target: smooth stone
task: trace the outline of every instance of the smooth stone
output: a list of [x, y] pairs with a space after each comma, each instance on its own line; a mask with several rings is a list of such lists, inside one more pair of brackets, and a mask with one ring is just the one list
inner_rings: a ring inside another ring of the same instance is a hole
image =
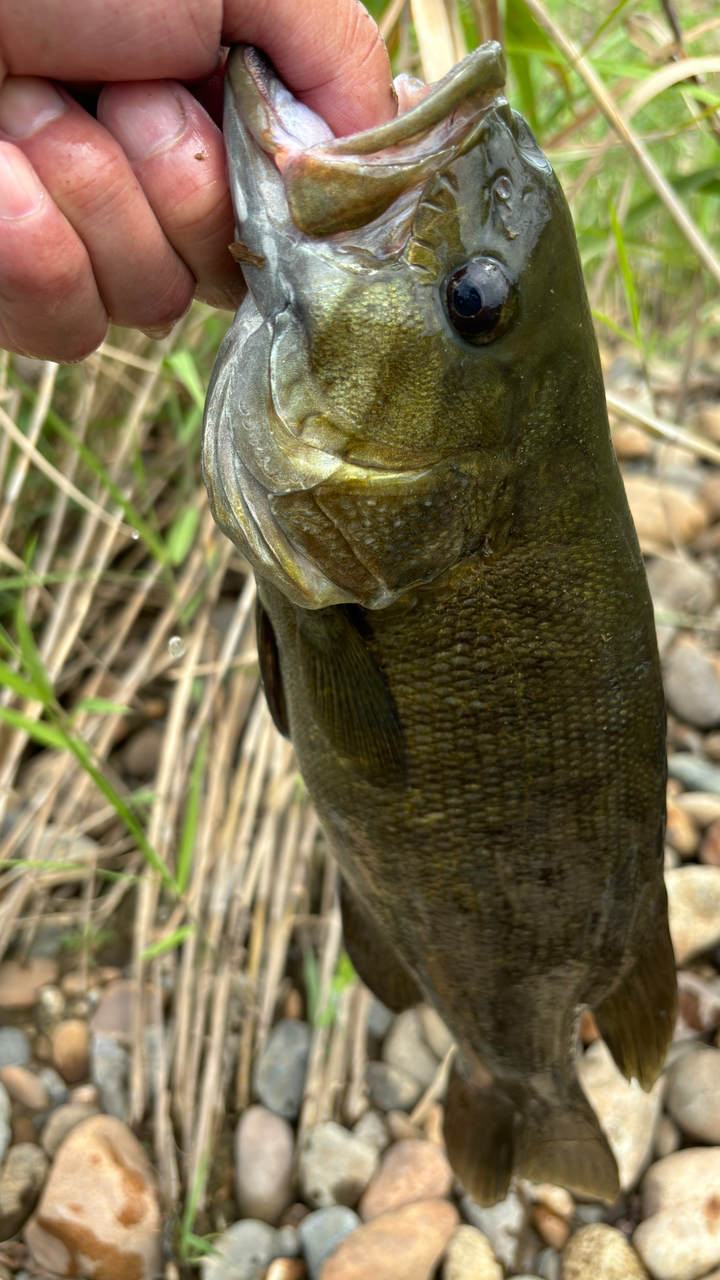
[[450, 1194], [454, 1175], [445, 1153], [433, 1143], [425, 1139], [406, 1139], [396, 1143], [386, 1152], [379, 1169], [364, 1193], [358, 1211], [362, 1220], [366, 1223], [382, 1214], [418, 1200], [443, 1198]]
[[533, 1202], [543, 1206], [552, 1213], [568, 1222], [572, 1220], [576, 1211], [576, 1206], [573, 1196], [565, 1188], [549, 1183], [530, 1184], [530, 1192]]
[[668, 911], [671, 937], [676, 961], [680, 967], [696, 956], [716, 946], [720, 941], [720, 867], [690, 864], [664, 873], [668, 896]]
[[681, 859], [687, 859], [693, 856], [697, 850], [700, 840], [700, 833], [696, 821], [672, 799], [668, 798], [667, 807], [666, 841], [679, 854]]
[[51, 1107], [56, 1107], [66, 1102], [68, 1098], [68, 1090], [64, 1081], [58, 1072], [53, 1067], [47, 1066], [42, 1068], [38, 1072], [38, 1076], [43, 1082], [48, 1092]]
[[700, 791], [706, 791], [712, 794], [720, 794], [720, 768], [699, 756], [686, 752], [677, 752], [668, 757], [668, 773], [671, 778], [675, 778], [688, 788]]
[[74, 1084], [84, 1079], [88, 1072], [90, 1035], [87, 1022], [79, 1019], [69, 1019], [59, 1023], [51, 1037], [54, 1064], [67, 1083]]
[[65, 1010], [65, 998], [60, 988], [54, 984], [50, 984], [41, 988], [38, 994], [35, 1017], [36, 1023], [40, 1032], [49, 1035], [62, 1017]]
[[498, 1262], [487, 1237], [475, 1227], [467, 1224], [460, 1224], [455, 1230], [448, 1246], [442, 1269], [442, 1280], [503, 1280], [503, 1269]]
[[264, 1280], [306, 1280], [307, 1272], [304, 1260], [300, 1258], [280, 1257], [272, 1261], [265, 1274]]
[[235, 1223], [213, 1241], [214, 1254], [204, 1257], [201, 1264], [202, 1280], [261, 1280], [265, 1275], [268, 1265], [275, 1257], [276, 1231], [266, 1223], [250, 1219], [245, 1219]]
[[693, 637], [682, 635], [665, 655], [663, 661], [663, 677], [666, 700], [671, 711], [682, 721], [701, 729], [708, 729], [720, 723], [720, 677], [704, 646]]
[[394, 1015], [380, 1000], [373, 996], [368, 1013], [368, 1033], [379, 1040], [383, 1040], [394, 1020]]
[[406, 1205], [364, 1224], [348, 1235], [323, 1265], [319, 1280], [430, 1280], [458, 1222], [458, 1213], [454, 1206], [443, 1200], [425, 1200]]
[[645, 475], [625, 474], [623, 478], [628, 501], [640, 544], [644, 553], [655, 554], [658, 550], [692, 543], [709, 524], [708, 514], [703, 503], [687, 494], [684, 489]]
[[273, 1029], [254, 1071], [253, 1082], [256, 1095], [266, 1107], [289, 1120], [295, 1120], [299, 1113], [303, 1095], [311, 1038], [311, 1030], [307, 1023], [293, 1019], [282, 1019]]
[[129, 1065], [129, 1054], [123, 1047], [107, 1036], [95, 1033], [92, 1037], [91, 1068], [91, 1079], [99, 1091], [103, 1112], [123, 1121], [127, 1112], [127, 1099], [126, 1084]]
[[411, 1008], [400, 1013], [395, 1019], [383, 1043], [382, 1054], [383, 1061], [417, 1080], [423, 1090], [429, 1087], [436, 1075], [440, 1061], [426, 1043], [418, 1010]]
[[98, 1115], [82, 1122], [66, 1138], [54, 1160], [36, 1212], [25, 1229], [25, 1240], [37, 1265], [64, 1278], [81, 1274], [89, 1280], [114, 1280], [120, 1276], [135, 1280], [153, 1280], [161, 1268], [162, 1221], [155, 1183], [155, 1174], [143, 1149], [129, 1128], [114, 1117]]
[[278, 1257], [285, 1257], [292, 1258], [299, 1257], [301, 1253], [301, 1245], [300, 1238], [297, 1226], [287, 1223], [276, 1230], [275, 1250]]
[[646, 567], [648, 582], [654, 604], [658, 607], [679, 612], [703, 614], [709, 612], [715, 602], [716, 592], [712, 575], [695, 562], [678, 556], [657, 556], [649, 561]]
[[529, 1222], [529, 1209], [515, 1190], [511, 1189], [505, 1199], [490, 1207], [483, 1207], [477, 1204], [470, 1195], [463, 1196], [460, 1205], [463, 1216], [469, 1223], [479, 1229], [489, 1240], [497, 1259], [508, 1269], [516, 1267], [520, 1243], [520, 1239], [526, 1230]]
[[666, 1108], [669, 1115], [689, 1139], [720, 1145], [720, 1049], [699, 1045], [696, 1052], [684, 1055], [669, 1069], [666, 1102]]
[[162, 747], [164, 735], [160, 729], [152, 725], [148, 725], [138, 730], [123, 747], [121, 753], [122, 763], [126, 771], [136, 778], [147, 779], [153, 777], [156, 771]]
[[606, 1224], [598, 1223], [581, 1228], [569, 1241], [562, 1256], [562, 1280], [648, 1280], [648, 1275], [637, 1253], [622, 1232]]
[[678, 1127], [668, 1116], [662, 1115], [659, 1120], [654, 1141], [654, 1154], [656, 1159], [662, 1159], [679, 1149], [682, 1141], [682, 1136]]
[[398, 1111], [409, 1112], [414, 1106], [423, 1091], [423, 1086], [415, 1077], [400, 1069], [385, 1062], [370, 1061], [367, 1065], [366, 1075], [368, 1091], [371, 1102], [383, 1112]]
[[101, 1036], [113, 1039], [124, 1045], [131, 1045], [134, 1030], [138, 985], [135, 980], [121, 978], [109, 983], [102, 993], [98, 1004], [90, 1020], [90, 1028], [94, 1036]]
[[317, 1209], [339, 1204], [354, 1207], [378, 1168], [379, 1161], [377, 1150], [361, 1141], [349, 1131], [333, 1121], [326, 1121], [316, 1126], [308, 1132], [299, 1153], [298, 1176], [303, 1197], [310, 1206]]
[[11, 1099], [30, 1110], [42, 1111], [49, 1107], [50, 1100], [47, 1088], [41, 1078], [25, 1066], [10, 1066], [3, 1068], [0, 1072], [0, 1079]]
[[0, 1069], [9, 1066], [24, 1066], [30, 1061], [31, 1055], [30, 1041], [27, 1035], [19, 1028], [8, 1026], [0, 1028]]
[[580, 1060], [578, 1067], [579, 1081], [595, 1112], [617, 1161], [621, 1190], [628, 1191], [632, 1189], [651, 1160], [654, 1134], [662, 1106], [664, 1083], [662, 1077], [655, 1083], [651, 1091], [646, 1093], [637, 1081], [628, 1082], [616, 1066], [604, 1041], [598, 1040], [590, 1045]]
[[261, 1220], [275, 1226], [283, 1211], [293, 1201], [293, 1178], [294, 1134], [289, 1124], [280, 1116], [258, 1104], [245, 1110], [236, 1128], [235, 1143], [236, 1199], [242, 1216]]
[[2, 1083], [0, 1083], [0, 1164], [4, 1158], [7, 1149], [10, 1144], [12, 1136], [11, 1120], [12, 1106], [10, 1098]]
[[712, 823], [703, 833], [699, 854], [699, 860], [702, 864], [720, 867], [720, 818]]
[[545, 1248], [540, 1254], [538, 1258], [537, 1265], [538, 1275], [541, 1280], [561, 1280], [561, 1258], [557, 1251], [551, 1248]]
[[98, 1107], [91, 1105], [71, 1102], [60, 1106], [51, 1112], [43, 1128], [41, 1138], [41, 1145], [47, 1156], [52, 1159], [69, 1133], [80, 1123], [98, 1114]]
[[439, 1061], [443, 1061], [448, 1052], [455, 1042], [454, 1037], [436, 1010], [431, 1005], [421, 1005], [418, 1009], [421, 1028], [428, 1045]]
[[376, 1111], [368, 1109], [353, 1126], [352, 1132], [354, 1136], [367, 1145], [374, 1148], [380, 1153], [389, 1146], [391, 1139], [390, 1133], [383, 1117]]
[[318, 1280], [322, 1265], [345, 1237], [361, 1225], [360, 1218], [352, 1209], [343, 1205], [334, 1205], [313, 1212], [303, 1219], [298, 1228], [304, 1255], [311, 1280]]
[[550, 1247], [559, 1252], [563, 1249], [570, 1235], [570, 1226], [566, 1220], [545, 1207], [544, 1205], [538, 1204], [533, 1207], [531, 1214], [531, 1224], [545, 1246]]
[[48, 1169], [48, 1160], [41, 1150], [35, 1143], [19, 1143], [10, 1148], [0, 1174], [0, 1240], [6, 1240], [15, 1234], [25, 1222], [35, 1205]]
[[675, 805], [688, 814], [700, 828], [704, 829], [720, 818], [720, 796], [708, 792], [694, 791], [686, 791], [675, 796]]
[[27, 1009], [35, 1005], [41, 987], [55, 982], [58, 974], [58, 962], [53, 958], [37, 956], [29, 959], [26, 965], [14, 960], [7, 960], [0, 964], [0, 1009]]
[[633, 1244], [654, 1280], [695, 1280], [720, 1264], [720, 1148], [688, 1148], [674, 1153], [652, 1165], [645, 1176], [641, 1189], [643, 1219], [633, 1235]]
[[717, 975], [709, 980], [689, 970], [679, 970], [677, 976], [678, 980], [679, 1010], [677, 1028], [675, 1039], [676, 1044], [685, 1026], [692, 1035], [698, 1031], [705, 1033], [713, 1030], [720, 1025], [720, 979]]

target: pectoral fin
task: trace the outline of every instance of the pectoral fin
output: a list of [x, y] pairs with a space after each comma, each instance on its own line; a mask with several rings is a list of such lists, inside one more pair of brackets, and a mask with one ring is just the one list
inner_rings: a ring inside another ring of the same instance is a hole
[[383, 675], [345, 607], [335, 606], [320, 610], [298, 610], [298, 648], [301, 672], [310, 708], [320, 726], [341, 759], [348, 760], [360, 774], [375, 785], [399, 785], [404, 781], [406, 770], [405, 744], [396, 708]]
[[286, 737], [290, 737], [285, 695], [282, 680], [277, 642], [271, 622], [259, 598], [256, 604], [256, 628], [258, 655], [261, 681], [273, 722], [280, 733]]
[[374, 995], [393, 1012], [398, 1013], [423, 1000], [423, 996], [410, 972], [406, 969], [392, 946], [381, 933], [371, 915], [342, 878], [340, 896], [345, 946], [353, 966], [361, 979]]

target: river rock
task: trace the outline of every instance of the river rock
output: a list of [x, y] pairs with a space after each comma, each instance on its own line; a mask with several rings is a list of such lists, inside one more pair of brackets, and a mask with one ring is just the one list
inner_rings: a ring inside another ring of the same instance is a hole
[[79, 1019], [69, 1019], [59, 1023], [52, 1035], [52, 1048], [54, 1064], [66, 1082], [73, 1084], [85, 1078], [88, 1072], [89, 1052], [89, 1029], [86, 1021]]
[[314, 1208], [323, 1208], [338, 1204], [354, 1207], [377, 1170], [379, 1161], [376, 1148], [367, 1145], [346, 1129], [333, 1121], [326, 1121], [311, 1129], [305, 1139], [299, 1154], [298, 1171], [300, 1186], [306, 1202]]
[[369, 1096], [373, 1104], [384, 1112], [396, 1111], [409, 1112], [414, 1106], [423, 1091], [423, 1087], [416, 1077], [385, 1062], [372, 1061], [367, 1064], [366, 1077]]
[[50, 1101], [47, 1087], [39, 1076], [26, 1067], [20, 1066], [10, 1066], [0, 1070], [0, 1079], [10, 1097], [22, 1106], [32, 1110], [45, 1110], [49, 1105]]
[[677, 965], [683, 965], [696, 956], [716, 946], [720, 940], [720, 867], [691, 864], [665, 872], [665, 878], [668, 894], [668, 907], [671, 936]]
[[66, 1102], [68, 1098], [68, 1090], [64, 1081], [58, 1072], [54, 1068], [47, 1066], [42, 1068], [38, 1071], [38, 1075], [47, 1089], [51, 1107], [56, 1107]]
[[442, 1198], [450, 1194], [453, 1181], [453, 1173], [445, 1153], [435, 1144], [425, 1139], [405, 1139], [391, 1146], [384, 1156], [379, 1170], [370, 1183], [360, 1202], [359, 1215], [366, 1223], [382, 1214], [418, 1200]]
[[703, 834], [699, 854], [699, 860], [702, 864], [720, 867], [720, 818], [710, 824]]
[[[679, 780], [686, 788], [701, 791], [707, 791], [713, 794], [720, 794], [720, 768], [715, 764], [689, 751], [678, 751], [668, 757], [668, 772], [670, 777]], [[720, 733], [716, 735], [720, 741]]]
[[529, 1221], [529, 1209], [525, 1202], [513, 1188], [504, 1200], [490, 1207], [483, 1207], [477, 1204], [469, 1194], [462, 1197], [461, 1204], [461, 1211], [465, 1219], [487, 1236], [497, 1259], [509, 1270], [516, 1267], [521, 1239], [527, 1228]]
[[41, 1150], [35, 1143], [20, 1143], [11, 1147], [0, 1173], [0, 1240], [6, 1240], [17, 1232], [26, 1220], [35, 1204], [47, 1172], [48, 1160]]
[[704, 646], [693, 637], [682, 635], [665, 655], [663, 661], [664, 687], [668, 706], [680, 720], [701, 729], [708, 729], [720, 723], [720, 677]]
[[10, 1066], [25, 1066], [31, 1058], [31, 1048], [28, 1036], [19, 1028], [9, 1026], [0, 1028], [0, 1069]]
[[382, 1041], [393, 1023], [394, 1015], [380, 1000], [373, 996], [368, 1013], [368, 1033], [378, 1040]]
[[720, 796], [708, 792], [688, 791], [676, 795], [674, 799], [676, 805], [690, 816], [701, 829], [705, 829], [714, 822], [720, 819]]
[[627, 496], [641, 548], [645, 554], [656, 554], [660, 549], [692, 543], [706, 527], [709, 521], [706, 509], [702, 502], [690, 496], [681, 488], [644, 475], [623, 475]]
[[352, 1132], [354, 1136], [367, 1145], [374, 1148], [380, 1153], [386, 1149], [390, 1143], [391, 1139], [387, 1124], [381, 1115], [376, 1111], [368, 1109], [353, 1126]]
[[667, 1112], [687, 1137], [698, 1141], [716, 1144], [720, 1144], [720, 1050], [699, 1044], [694, 1052], [682, 1055], [669, 1070], [666, 1103]]
[[41, 987], [55, 982], [58, 972], [58, 962], [52, 958], [38, 956], [29, 959], [26, 965], [14, 960], [4, 961], [0, 966], [0, 1009], [28, 1009], [35, 1005]]
[[98, 1087], [103, 1111], [123, 1121], [127, 1112], [127, 1099], [126, 1084], [129, 1066], [129, 1053], [111, 1037], [98, 1033], [93, 1033], [92, 1039], [91, 1073], [92, 1083]]
[[451, 1032], [435, 1009], [429, 1005], [422, 1005], [417, 1009], [423, 1034], [429, 1046], [439, 1061], [443, 1061], [449, 1050], [455, 1042]]
[[55, 1155], [69, 1132], [82, 1122], [98, 1114], [98, 1107], [90, 1104], [70, 1102], [66, 1104], [57, 1106], [50, 1114], [43, 1128], [41, 1136], [41, 1145], [47, 1156], [52, 1159]]
[[275, 1226], [283, 1211], [293, 1200], [293, 1174], [294, 1134], [288, 1122], [278, 1115], [261, 1106], [255, 1105], [244, 1112], [236, 1128], [235, 1144], [236, 1191], [238, 1206], [242, 1216], [257, 1219]]
[[443, 1200], [426, 1200], [413, 1203], [383, 1215], [361, 1226], [346, 1237], [326, 1261], [320, 1274], [321, 1280], [430, 1280], [458, 1222], [458, 1214], [454, 1206]]
[[712, 575], [695, 562], [686, 557], [661, 555], [652, 559], [646, 566], [648, 581], [653, 601], [658, 607], [678, 612], [704, 614], [710, 611], [715, 601], [716, 592]]
[[676, 804], [674, 800], [668, 797], [667, 810], [666, 841], [683, 859], [691, 858], [697, 850], [700, 840], [700, 834], [699, 829], [695, 821], [689, 813]]
[[297, 1119], [302, 1101], [311, 1037], [311, 1032], [307, 1023], [298, 1020], [286, 1018], [277, 1023], [272, 1032], [256, 1066], [253, 1079], [255, 1092], [266, 1107], [289, 1120]]
[[95, 1115], [72, 1130], [57, 1153], [36, 1213], [26, 1227], [25, 1238], [37, 1266], [64, 1278], [81, 1274], [88, 1280], [117, 1280], [118, 1276], [143, 1280], [153, 1280], [160, 1268], [162, 1224], [153, 1171], [143, 1149], [129, 1128], [114, 1117]]
[[276, 1231], [266, 1223], [249, 1218], [235, 1223], [213, 1241], [214, 1254], [204, 1257], [201, 1264], [202, 1280], [261, 1280], [265, 1276], [268, 1265], [274, 1258], [276, 1245]]
[[322, 1266], [326, 1260], [335, 1250], [343, 1239], [361, 1225], [359, 1216], [349, 1207], [342, 1205], [334, 1205], [311, 1213], [300, 1222], [299, 1231], [304, 1255], [311, 1280], [318, 1280]]
[[604, 1041], [598, 1040], [589, 1046], [579, 1063], [578, 1076], [582, 1087], [595, 1111], [617, 1161], [621, 1188], [625, 1191], [632, 1190], [652, 1157], [654, 1131], [660, 1115], [664, 1086], [663, 1078], [657, 1081], [650, 1092], [646, 1093], [637, 1081], [628, 1082], [618, 1069]]
[[135, 1008], [138, 986], [134, 979], [118, 979], [109, 983], [103, 991], [98, 1004], [90, 1020], [90, 1027], [94, 1036], [108, 1037], [123, 1045], [130, 1045], [133, 1037], [135, 1018]]
[[602, 1223], [582, 1227], [569, 1241], [562, 1256], [562, 1280], [648, 1280], [647, 1272], [636, 1252], [621, 1231]]
[[440, 1062], [426, 1042], [418, 1010], [412, 1008], [401, 1012], [395, 1019], [383, 1043], [382, 1057], [385, 1062], [417, 1080], [423, 1090], [431, 1084], [436, 1074]]
[[460, 1224], [456, 1228], [449, 1243], [442, 1268], [442, 1280], [503, 1280], [503, 1270], [495, 1256], [489, 1241], [479, 1230], [469, 1224]]
[[306, 1280], [307, 1272], [304, 1260], [296, 1257], [278, 1257], [272, 1261], [264, 1276], [264, 1280]]
[[652, 1165], [645, 1176], [641, 1189], [643, 1220], [634, 1233], [633, 1244], [655, 1280], [695, 1280], [720, 1264], [720, 1148], [689, 1148], [674, 1153]]
[[682, 1136], [677, 1125], [667, 1115], [662, 1115], [659, 1120], [654, 1139], [654, 1153], [655, 1159], [661, 1159], [679, 1149], [682, 1141]]

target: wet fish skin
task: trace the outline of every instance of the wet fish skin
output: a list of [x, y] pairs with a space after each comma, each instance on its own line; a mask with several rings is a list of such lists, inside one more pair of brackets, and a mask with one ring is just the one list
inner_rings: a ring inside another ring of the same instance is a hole
[[[312, 238], [293, 225], [279, 172], [238, 114], [232, 86], [225, 109], [240, 234], [267, 266], [247, 269], [250, 295], [220, 355], [208, 401], [204, 463], [217, 518], [255, 564], [260, 602], [261, 668], [276, 722], [293, 740], [304, 777], [343, 871], [346, 944], [362, 978], [394, 1009], [423, 996], [436, 1007], [460, 1043], [461, 1061], [449, 1089], [445, 1127], [450, 1159], [469, 1190], [488, 1204], [504, 1194], [512, 1171], [613, 1199], [618, 1189], [615, 1162], [575, 1076], [577, 1010], [590, 1004], [620, 1068], [649, 1087], [661, 1067], [674, 1020], [675, 983], [662, 872], [665, 776], [664, 707], [652, 612], [641, 557], [609, 436], [601, 371], [570, 216], [559, 186], [526, 127], [500, 98], [481, 101], [455, 154], [443, 157], [408, 217], [395, 191], [380, 229]], [[489, 260], [502, 266], [510, 297], [500, 333], [483, 346], [469, 345], [448, 320], [447, 281], [465, 263]]]

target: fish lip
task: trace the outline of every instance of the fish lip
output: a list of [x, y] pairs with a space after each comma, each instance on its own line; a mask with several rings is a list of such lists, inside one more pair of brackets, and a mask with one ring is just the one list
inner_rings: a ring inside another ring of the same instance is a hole
[[[333, 138], [325, 123], [292, 97], [262, 53], [247, 44], [232, 48], [227, 67], [225, 112], [237, 114], [259, 150], [272, 159], [282, 175], [287, 209], [296, 229], [310, 237], [325, 237], [366, 226], [385, 213], [410, 188], [420, 190], [437, 169], [471, 145], [478, 124], [490, 109], [504, 102], [505, 60], [501, 46], [495, 41], [482, 45], [456, 66], [411, 109], [384, 124], [344, 138]], [[230, 135], [227, 145], [230, 168], [238, 162]]]

